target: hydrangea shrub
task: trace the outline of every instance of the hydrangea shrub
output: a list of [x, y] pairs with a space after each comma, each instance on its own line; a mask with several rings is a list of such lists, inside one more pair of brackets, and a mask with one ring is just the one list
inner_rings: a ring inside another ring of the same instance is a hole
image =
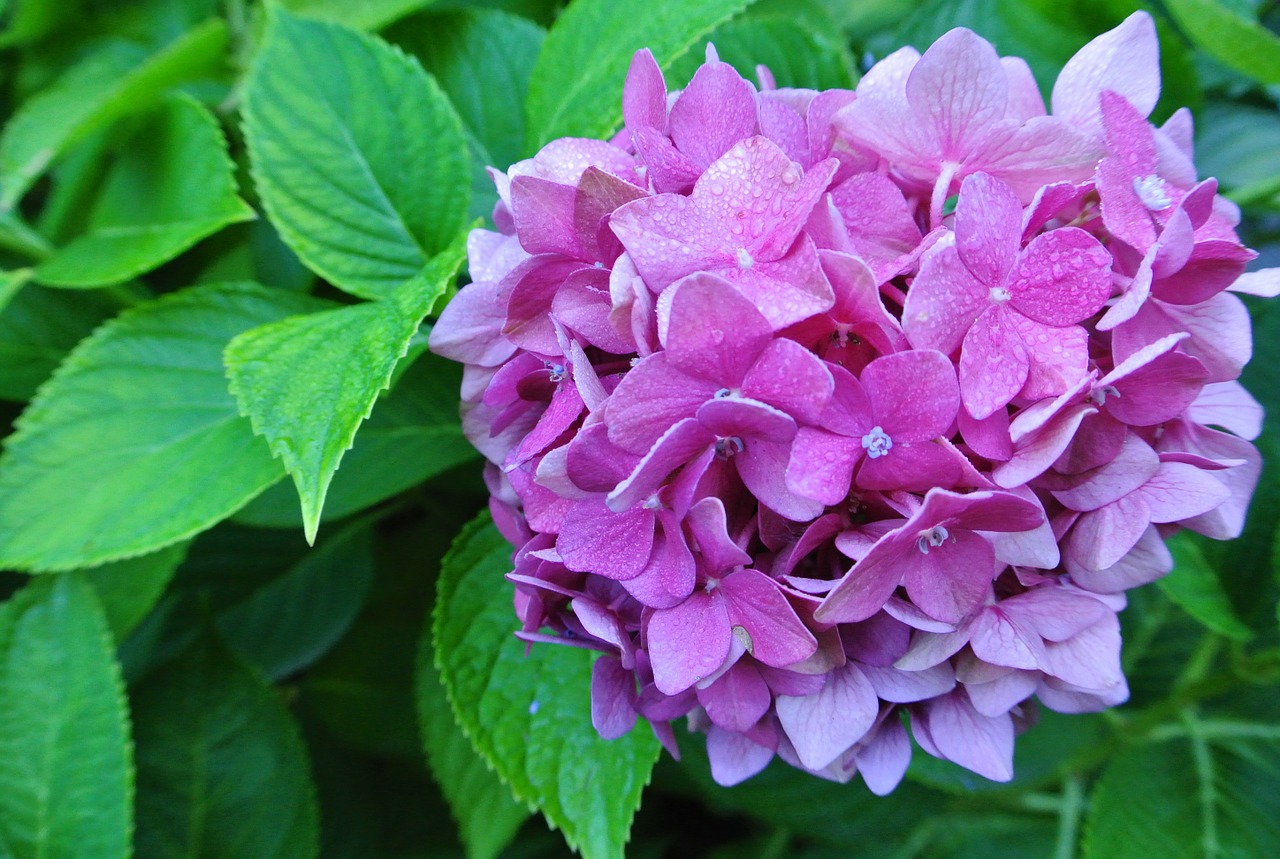
[[489, 170], [499, 194], [493, 230], [475, 229], [467, 242], [472, 282], [450, 302], [430, 336], [433, 351], [464, 363], [463, 427], [485, 458], [493, 518], [512, 545], [519, 636], [536, 648], [551, 642], [599, 651], [591, 677], [592, 722], [603, 738], [621, 737], [643, 719], [673, 755], [677, 719], [704, 733], [714, 779], [729, 786], [758, 773], [773, 757], [836, 782], [859, 774], [873, 793], [890, 793], [907, 771], [913, 746], [999, 782], [1012, 778], [1015, 736], [1036, 721], [1038, 706], [1064, 713], [1093, 712], [1127, 700], [1119, 621], [1128, 590], [1163, 577], [1174, 564], [1165, 540], [1184, 528], [1221, 541], [1238, 536], [1260, 472], [1261, 407], [1237, 380], [1251, 353], [1250, 317], [1236, 293], [1275, 294], [1276, 271], [1243, 274], [1255, 254], [1238, 239], [1239, 210], [1196, 172], [1190, 113], [1182, 109], [1158, 127], [1148, 119], [1160, 93], [1157, 37], [1151, 17], [1140, 11], [1083, 47], [1060, 71], [1047, 106], [1026, 63], [959, 27], [923, 51], [903, 47], [872, 66], [854, 91], [778, 88], [764, 66], [750, 83], [710, 47], [686, 88], [671, 92], [650, 51], [634, 54], [622, 99], [625, 128], [609, 141], [561, 137], [505, 171]]

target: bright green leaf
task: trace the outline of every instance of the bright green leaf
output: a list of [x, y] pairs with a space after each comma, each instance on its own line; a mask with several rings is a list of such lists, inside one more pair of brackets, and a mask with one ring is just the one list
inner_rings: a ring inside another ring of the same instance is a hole
[[0, 212], [11, 210], [35, 180], [61, 152], [88, 133], [130, 113], [146, 110], [169, 88], [184, 81], [221, 74], [228, 37], [226, 24], [216, 18], [194, 29], [150, 57], [133, 47], [113, 42], [79, 63], [48, 89], [23, 104], [0, 135]]
[[[343, 458], [343, 467], [335, 474], [329, 488], [321, 518], [322, 522], [342, 518], [397, 494], [478, 455], [463, 434], [458, 414], [458, 392], [461, 379], [461, 366], [433, 355], [424, 355], [415, 360], [404, 376], [379, 398], [368, 421], [361, 426], [351, 450]], [[234, 521], [263, 527], [302, 528], [297, 492], [291, 483], [281, 482], [268, 489], [238, 513]], [[397, 372], [407, 359], [397, 364]]]
[[363, 297], [384, 296], [414, 276], [452, 241], [466, 222], [470, 189], [469, 164], [461, 122], [438, 85], [416, 61], [378, 39], [336, 25], [300, 19], [273, 8], [267, 34], [245, 93], [245, 131], [257, 186], [267, 212], [283, 238], [307, 265], [342, 289]]
[[35, 278], [45, 284], [69, 287], [93, 287], [120, 283], [157, 267], [225, 226], [255, 217], [253, 210], [238, 198], [234, 169], [218, 122], [208, 110], [188, 96], [172, 96], [126, 143], [89, 218], [88, 231], [36, 267]]
[[435, 0], [362, 0], [355, 2], [348, 0], [281, 0], [281, 5], [294, 13], [331, 21], [364, 30], [377, 30], [413, 12], [432, 5]]
[[1220, 582], [1217, 572], [1212, 568], [1195, 542], [1185, 532], [1170, 539], [1168, 545], [1174, 557], [1175, 566], [1171, 573], [1159, 581], [1158, 586], [1166, 595], [1209, 629], [1239, 641], [1246, 641], [1253, 637], [1253, 631], [1236, 616]]
[[[748, 79], [755, 79], [757, 64], [768, 66], [779, 87], [801, 87], [814, 89], [853, 88], [855, 77], [852, 57], [840, 38], [832, 39], [781, 16], [759, 16], [730, 21], [718, 28], [709, 38], [715, 45], [720, 59], [733, 65]], [[691, 51], [675, 64], [671, 75], [674, 81], [690, 80], [703, 58]]]
[[95, 565], [149, 552], [200, 532], [234, 512], [278, 478], [281, 469], [238, 411], [223, 374], [221, 355], [227, 341], [243, 330], [323, 305], [318, 300], [248, 284], [224, 284], [189, 289], [134, 308], [101, 327], [74, 349], [21, 417], [0, 461], [0, 565], [36, 571], [54, 571]]
[[110, 859], [129, 855], [133, 782], [128, 712], [110, 633], [92, 590], [76, 575], [34, 581], [0, 608], [0, 842], [12, 857], [56, 857], [60, 859]]
[[0, 49], [37, 40], [80, 13], [83, 0], [7, 0], [13, 8], [7, 10], [5, 2], [0, 2], [0, 16], [7, 16], [6, 23], [0, 34]]
[[109, 626], [116, 640], [121, 641], [146, 615], [159, 599], [185, 555], [189, 544], [184, 541], [145, 555], [114, 562], [84, 570], [82, 574], [96, 592]]
[[176, 856], [235, 857], [239, 859], [309, 859], [317, 854], [317, 813], [306, 753], [294, 722], [273, 690], [208, 631], [173, 662], [145, 679], [132, 694], [138, 776], [136, 850], [138, 859], [169, 859]]
[[492, 10], [479, 9], [418, 16], [390, 29], [385, 36], [418, 57], [448, 95], [479, 148], [485, 165], [504, 169], [524, 156], [525, 122], [523, 107], [533, 69], [546, 32], [525, 18]]
[[455, 277], [464, 257], [465, 236], [461, 235], [454, 245], [385, 299], [289, 319], [256, 328], [235, 338], [224, 353], [232, 388], [243, 414], [251, 418], [255, 432], [266, 437], [274, 454], [281, 457], [298, 490], [308, 540], [314, 540], [328, 487], [359, 427], [368, 416], [425, 315]]
[[606, 742], [595, 733], [590, 720], [591, 653], [573, 648], [538, 644], [526, 658], [525, 645], [512, 635], [518, 625], [512, 611], [512, 587], [503, 577], [510, 569], [511, 548], [484, 514], [465, 528], [442, 564], [434, 621], [434, 645], [437, 663], [458, 721], [473, 743], [519, 797], [542, 812], [550, 824], [562, 830], [568, 843], [588, 859], [622, 856], [632, 819], [660, 748], [650, 732], [639, 727], [621, 739]]
[[507, 846], [530, 812], [515, 800], [510, 789], [475, 750], [455, 720], [434, 661], [429, 628], [422, 638], [415, 670], [416, 702], [423, 745], [431, 771], [442, 790], [458, 827], [460, 839], [466, 847], [469, 859], [493, 859]]
[[753, 0], [716, 0], [654, 3], [647, 0], [577, 0], [566, 9], [551, 29], [533, 71], [526, 111], [529, 150], [536, 149], [556, 137], [567, 136], [602, 138], [611, 134], [621, 122], [621, 89], [634, 52], [648, 46], [664, 70], [713, 29], [750, 5]]
[[9, 283], [20, 286], [0, 312], [0, 398], [21, 401], [29, 400], [43, 381], [48, 378], [69, 351], [98, 325], [118, 310], [118, 304], [99, 294], [71, 294], [30, 284], [22, 285], [21, 278], [12, 278]]
[[1188, 716], [1188, 737], [1129, 747], [1110, 761], [1093, 791], [1085, 835], [1085, 859], [1217, 859], [1271, 856], [1280, 842], [1280, 736], [1272, 725], [1258, 726], [1271, 731], [1215, 731]]
[[1167, 0], [1165, 6], [1191, 42], [1225, 65], [1261, 83], [1268, 84], [1280, 84], [1280, 38], [1256, 21], [1242, 17], [1217, 0]]

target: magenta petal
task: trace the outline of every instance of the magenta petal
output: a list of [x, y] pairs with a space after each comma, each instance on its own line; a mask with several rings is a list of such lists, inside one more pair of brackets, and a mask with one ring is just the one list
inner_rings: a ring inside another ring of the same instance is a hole
[[744, 732], [750, 730], [768, 711], [773, 699], [769, 688], [754, 665], [748, 661], [739, 661], [707, 687], [698, 690], [697, 695], [699, 702], [706, 710], [713, 723], [728, 730]]
[[758, 261], [746, 269], [739, 267], [725, 269], [723, 273], [746, 297], [756, 305], [776, 330], [830, 310], [835, 302], [834, 290], [821, 269], [815, 244], [807, 235], [801, 235], [788, 252], [775, 260]]
[[800, 662], [814, 653], [817, 643], [812, 633], [808, 630], [773, 580], [761, 573], [753, 570], [741, 570], [730, 575], [721, 581], [720, 587], [728, 606], [730, 622], [746, 630], [752, 643], [747, 651], [764, 664], [780, 668]]
[[728, 656], [732, 637], [728, 613], [723, 599], [718, 595], [696, 591], [676, 607], [654, 611], [646, 627], [646, 638], [657, 689], [667, 695], [676, 695], [715, 672]]
[[951, 488], [961, 479], [964, 458], [946, 445], [929, 441], [915, 443], [905, 442], [898, 444], [887, 453], [876, 458], [863, 457], [854, 482], [859, 488], [885, 491], [897, 489], [914, 492], [923, 492], [935, 487]]
[[1093, 236], [1078, 228], [1064, 227], [1036, 236], [1019, 257], [1008, 282], [1013, 306], [1032, 319], [1056, 327], [1074, 324], [1096, 313], [1112, 294], [1111, 256]]
[[903, 582], [913, 602], [933, 618], [949, 623], [957, 622], [980, 605], [989, 592], [995, 569], [994, 551], [988, 541], [972, 531], [954, 530], [947, 541], [925, 554], [920, 553], [904, 566]]
[[758, 438], [746, 442], [746, 449], [734, 458], [739, 475], [750, 492], [766, 507], [780, 515], [795, 522], [806, 522], [822, 515], [824, 504], [793, 493], [787, 486], [786, 472], [790, 457], [790, 441], [780, 443]]
[[649, 128], [665, 133], [667, 120], [666, 88], [662, 73], [651, 51], [647, 47], [637, 51], [633, 56], [623, 89], [623, 115], [627, 128], [632, 131], [642, 128]]
[[[1145, 529], [1131, 549], [1112, 565], [1098, 569], [1086, 567], [1076, 559], [1077, 548], [1074, 536], [1065, 556], [1065, 566], [1073, 581], [1082, 588], [1101, 594], [1118, 593], [1156, 580], [1169, 572], [1173, 566], [1172, 555], [1154, 525]], [[1087, 554], [1087, 546], [1082, 546], [1080, 554]]]
[[727, 281], [713, 274], [699, 273], [684, 279], [674, 286], [669, 308], [664, 315], [667, 323], [659, 327], [672, 364], [685, 372], [730, 388], [740, 386], [749, 369], [772, 339], [772, 327], [756, 307]]
[[1188, 464], [1176, 462], [1162, 462], [1153, 477], [1139, 490], [1150, 512], [1151, 522], [1163, 524], [1188, 519], [1211, 511], [1228, 499], [1231, 494], [1223, 484], [1210, 473]]
[[628, 593], [643, 605], [658, 609], [672, 608], [686, 599], [694, 591], [696, 572], [695, 561], [686, 543], [678, 522], [670, 512], [660, 510], [657, 515], [662, 529], [647, 567], [637, 576], [621, 583]]
[[1029, 370], [1028, 353], [1007, 311], [997, 305], [989, 309], [977, 319], [965, 337], [959, 368], [959, 381], [964, 405], [974, 418], [983, 419], [1012, 400], [1024, 386]]
[[1065, 411], [1048, 423], [1018, 440], [1014, 454], [1007, 462], [996, 464], [991, 476], [997, 485], [1008, 488], [1024, 485], [1048, 469], [1065, 451], [1085, 417], [1096, 412], [1096, 408], [1082, 404]]
[[693, 416], [702, 404], [712, 399], [717, 389], [717, 383], [689, 375], [672, 366], [669, 352], [660, 352], [643, 359], [623, 378], [604, 408], [610, 441], [633, 454], [646, 454], [659, 438], [680, 420]]
[[786, 470], [786, 487], [792, 492], [828, 505], [836, 504], [846, 498], [851, 487], [853, 468], [861, 456], [862, 450], [860, 440], [804, 426], [797, 431]]
[[591, 697], [591, 716], [593, 725], [603, 739], [616, 739], [628, 733], [636, 722], [637, 714], [634, 706], [636, 695], [634, 672], [623, 667], [617, 658], [605, 655], [598, 658], [592, 666]]
[[671, 109], [669, 130], [676, 146], [704, 169], [728, 151], [733, 145], [757, 133], [756, 108], [754, 94], [749, 84], [728, 63], [710, 62], [700, 66]]
[[1133, 372], [1115, 385], [1121, 396], [1106, 401], [1106, 411], [1116, 419], [1134, 426], [1154, 426], [1173, 419], [1194, 403], [1204, 386], [1208, 374], [1203, 364], [1193, 357], [1177, 352], [1168, 352]]
[[1002, 285], [1017, 256], [1023, 209], [1015, 194], [1003, 183], [984, 173], [978, 173], [964, 178], [956, 210], [955, 231], [956, 247], [964, 264], [977, 280], [991, 287]]
[[855, 564], [826, 597], [814, 613], [814, 618], [821, 623], [853, 622], [867, 619], [880, 610], [902, 580], [904, 567], [910, 563], [911, 553], [918, 551], [914, 544], [896, 541], [890, 536], [881, 540], [868, 554]]
[[[595, 573], [614, 580], [634, 579], [649, 563], [654, 537], [655, 519], [651, 511], [640, 508], [619, 513], [611, 511], [598, 499], [578, 503], [568, 511], [557, 540], [557, 549], [568, 569]], [[617, 552], [619, 544], [631, 547], [629, 552]]]
[[510, 185], [511, 205], [517, 233], [525, 250], [531, 254], [559, 254], [577, 259], [585, 255], [574, 224], [574, 203], [576, 192], [574, 187], [527, 175], [514, 177]]
[[824, 687], [815, 694], [803, 697], [778, 696], [776, 706], [778, 717], [802, 764], [810, 769], [819, 770], [831, 763], [863, 737], [873, 727], [878, 711], [878, 701], [875, 691], [856, 664], [848, 663], [830, 674]]
[[994, 781], [1009, 781], [1013, 775], [1013, 724], [1008, 715], [993, 718], [978, 713], [962, 691], [957, 691], [924, 704], [925, 720], [929, 737], [943, 757]]
[[1089, 473], [1086, 480], [1073, 488], [1053, 492], [1054, 498], [1070, 509], [1082, 512], [1094, 510], [1118, 500], [1146, 483], [1157, 471], [1160, 466], [1159, 458], [1149, 445], [1131, 431], [1126, 436], [1119, 452], [1114, 459]]
[[1112, 567], [1136, 545], [1148, 527], [1150, 512], [1140, 493], [1132, 493], [1115, 502], [1081, 515], [1071, 533], [1069, 556], [1087, 569], [1097, 571]]
[[726, 513], [723, 501], [715, 497], [706, 497], [693, 504], [689, 509], [685, 519], [703, 560], [703, 567], [712, 575], [752, 563], [752, 557], [734, 542], [728, 534]]
[[636, 465], [632, 473], [609, 494], [608, 503], [611, 509], [626, 509], [645, 500], [656, 491], [671, 472], [683, 465], [714, 443], [715, 439], [695, 418], [686, 418], [671, 426]]
[[960, 392], [952, 362], [941, 352], [925, 349], [918, 349], [877, 358], [864, 369], [861, 378], [862, 385], [871, 399], [877, 423], [897, 442], [920, 442], [946, 434], [955, 418], [960, 406]]
[[774, 339], [764, 350], [748, 372], [742, 384], [742, 392], [745, 396], [763, 401], [787, 413], [801, 423], [816, 424], [834, 389], [832, 374], [814, 354], [794, 341], [785, 339]]
[[989, 287], [976, 280], [964, 265], [954, 244], [944, 238], [923, 257], [920, 271], [908, 293], [903, 312], [903, 328], [913, 347], [935, 349], [949, 355], [958, 348], [970, 327], [989, 305]]
[[1017, 313], [1009, 313], [1008, 321], [1016, 332], [1028, 356], [1029, 366], [1027, 380], [1019, 395], [1027, 400], [1036, 400], [1061, 394], [1073, 387], [1084, 377], [1088, 367], [1088, 335], [1083, 327], [1076, 325], [1058, 328], [1042, 324]]

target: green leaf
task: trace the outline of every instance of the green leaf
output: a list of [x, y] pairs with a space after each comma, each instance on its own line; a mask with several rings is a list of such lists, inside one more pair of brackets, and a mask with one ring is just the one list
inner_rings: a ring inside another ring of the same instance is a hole
[[429, 766], [444, 794], [457, 825], [460, 839], [466, 846], [469, 859], [493, 859], [509, 844], [522, 824], [529, 816], [529, 810], [515, 800], [510, 789], [475, 750], [455, 720], [435, 664], [430, 632], [428, 628], [422, 638], [415, 670], [416, 702], [423, 744]]
[[221, 73], [228, 36], [226, 23], [215, 18], [194, 29], [150, 57], [133, 47], [114, 42], [84, 59], [49, 88], [23, 104], [5, 128], [0, 140], [0, 213], [10, 210], [53, 160], [83, 136], [125, 115], [146, 110], [170, 87], [185, 81]]
[[113, 658], [114, 647], [105, 620], [91, 589], [76, 575], [34, 581], [0, 608], [0, 847], [8, 856], [101, 859], [129, 856], [133, 775], [128, 717], [119, 669]]
[[138, 782], [136, 847], [138, 859], [184, 856], [235, 857], [239, 859], [304, 859], [317, 855], [317, 813], [306, 754], [295, 724], [276, 694], [255, 671], [237, 659], [207, 630], [176, 660], [141, 683], [133, 694]]
[[147, 614], [160, 598], [186, 553], [189, 544], [184, 541], [145, 555], [114, 562], [85, 570], [81, 573], [96, 592], [109, 626], [117, 642], [122, 641]]
[[1196, 118], [1197, 131], [1196, 148], [1197, 161], [1203, 175], [1216, 177], [1234, 201], [1243, 204], [1266, 201], [1280, 195], [1280, 166], [1274, 156], [1280, 144], [1280, 117], [1274, 109], [1265, 109], [1238, 104], [1210, 103]]
[[281, 5], [294, 13], [331, 21], [364, 30], [377, 30], [413, 12], [432, 5], [435, 0], [363, 0], [354, 3], [349, 0], [281, 0]]
[[549, 33], [533, 71], [527, 105], [528, 150], [533, 150], [560, 136], [607, 137], [621, 124], [621, 90], [634, 52], [648, 46], [664, 71], [702, 37], [750, 5], [753, 0], [714, 0], [653, 3], [646, 0], [577, 0], [564, 11]]
[[[461, 380], [461, 366], [428, 353], [416, 359], [402, 378], [379, 398], [369, 419], [360, 428], [351, 450], [342, 458], [343, 466], [334, 476], [325, 499], [321, 522], [339, 519], [391, 497], [457, 465], [474, 459], [479, 455], [463, 434], [458, 415], [458, 393]], [[281, 482], [265, 491], [235, 516], [237, 522], [263, 527], [302, 528], [302, 522], [297, 491], [291, 483]], [[408, 356], [397, 367], [397, 371], [407, 362]]]
[[215, 116], [189, 96], [172, 96], [124, 145], [124, 149], [108, 175], [105, 186], [90, 216], [87, 234], [76, 239], [36, 267], [35, 278], [45, 284], [69, 287], [95, 287], [123, 282], [165, 263], [202, 239], [233, 223], [254, 219], [254, 212], [238, 197], [234, 169]]
[[0, 16], [7, 15], [6, 25], [0, 32], [0, 48], [36, 41], [79, 13], [83, 0], [7, 0], [13, 8], [5, 10], [5, 3], [0, 2]]
[[266, 437], [274, 454], [281, 457], [298, 490], [308, 542], [314, 540], [328, 487], [361, 423], [368, 417], [380, 392], [389, 384], [395, 365], [404, 354], [423, 317], [452, 282], [465, 255], [465, 234], [460, 234], [452, 247], [432, 260], [421, 273], [381, 300], [288, 319], [257, 328], [236, 337], [227, 347], [225, 359], [232, 388], [242, 413], [251, 418], [255, 432]]
[[284, 678], [313, 663], [336, 643], [350, 627], [363, 604], [373, 578], [373, 533], [369, 521], [354, 522], [305, 555], [295, 566], [267, 582], [247, 597], [219, 612], [216, 622], [226, 641], [272, 678]]
[[21, 285], [21, 278], [11, 280], [21, 286], [0, 313], [0, 398], [26, 402], [34, 395], [37, 387], [49, 377], [70, 350], [103, 321], [119, 310], [117, 303], [99, 294], [72, 294], [31, 284]]
[[418, 16], [389, 29], [386, 37], [418, 57], [451, 99], [484, 160], [475, 168], [482, 169], [486, 164], [503, 170], [523, 157], [526, 131], [523, 107], [533, 69], [546, 32], [525, 18], [492, 10], [477, 9]]
[[542, 812], [550, 824], [562, 830], [569, 845], [588, 859], [623, 855], [632, 819], [660, 748], [654, 737], [642, 727], [615, 741], [603, 741], [592, 728], [590, 717], [591, 653], [575, 648], [537, 645], [526, 658], [525, 645], [512, 635], [518, 625], [512, 611], [512, 586], [503, 579], [510, 567], [511, 548], [492, 525], [484, 513], [465, 528], [443, 562], [434, 617], [435, 656], [458, 721], [477, 749], [521, 798]]
[[1271, 725], [1226, 725], [1222, 729], [1189, 715], [1187, 737], [1129, 747], [1110, 761], [1095, 787], [1086, 824], [1084, 858], [1091, 859], [1216, 859], [1271, 856], [1280, 842], [1280, 733]]
[[[842, 40], [830, 38], [781, 16], [744, 17], [722, 25], [711, 36], [721, 60], [730, 63], [747, 79], [755, 79], [757, 65], [768, 66], [779, 87], [799, 87], [815, 89], [852, 88], [855, 80], [853, 60]], [[690, 80], [703, 58], [690, 52], [675, 64], [671, 74], [674, 81]]]
[[1175, 566], [1170, 574], [1157, 583], [1161, 591], [1209, 629], [1238, 641], [1246, 641], [1253, 637], [1253, 631], [1236, 616], [1222, 586], [1217, 573], [1210, 565], [1197, 544], [1188, 533], [1184, 532], [1168, 539], [1167, 544], [1173, 555]]
[[73, 350], [21, 417], [0, 461], [0, 565], [41, 572], [96, 565], [146, 553], [196, 534], [234, 512], [279, 477], [280, 468], [237, 411], [223, 374], [221, 353], [229, 339], [245, 329], [323, 305], [314, 299], [248, 284], [224, 284], [189, 289], [137, 307], [108, 322]]
[[1220, 2], [1213, 0], [1167, 0], [1165, 7], [1191, 42], [1225, 65], [1263, 84], [1280, 84], [1280, 38], [1255, 20], [1243, 18]]
[[339, 287], [364, 298], [385, 296], [416, 274], [454, 239], [466, 222], [470, 189], [468, 156], [461, 123], [445, 95], [416, 61], [381, 40], [332, 24], [296, 18], [272, 6], [267, 34], [245, 92], [245, 129], [255, 180], [267, 213], [285, 241], [307, 265]]

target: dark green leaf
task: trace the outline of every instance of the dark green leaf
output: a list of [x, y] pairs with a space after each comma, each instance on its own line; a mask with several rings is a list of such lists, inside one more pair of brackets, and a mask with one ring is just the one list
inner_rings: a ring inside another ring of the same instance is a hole
[[750, 5], [753, 0], [713, 0], [652, 3], [645, 0], [578, 0], [567, 8], [549, 32], [532, 74], [526, 112], [528, 123], [528, 150], [533, 150], [560, 136], [607, 137], [621, 124], [621, 89], [634, 52], [648, 46], [664, 71], [713, 29]]
[[223, 375], [221, 352], [232, 336], [248, 328], [319, 306], [316, 300], [247, 283], [196, 287], [132, 309], [99, 329], [71, 353], [24, 413], [0, 463], [0, 565], [43, 572], [90, 566], [149, 552], [202, 531], [233, 512], [280, 477], [280, 467], [238, 412]]
[[226, 24], [219, 20], [209, 20], [150, 57], [132, 47], [113, 42], [83, 60], [48, 89], [26, 102], [5, 128], [0, 140], [0, 213], [11, 209], [56, 156], [81, 137], [127, 114], [146, 110], [169, 88], [180, 82], [220, 73], [228, 37]]
[[287, 244], [314, 270], [338, 286], [363, 298], [384, 296], [415, 275], [453, 240], [466, 222], [470, 184], [465, 139], [459, 118], [433, 79], [413, 59], [382, 41], [336, 25], [296, 18], [272, 6], [267, 34], [245, 93], [245, 130], [256, 183], [266, 210]]
[[368, 417], [380, 392], [389, 384], [395, 365], [404, 354], [422, 319], [454, 279], [465, 255], [465, 236], [460, 236], [453, 246], [438, 256], [419, 274], [382, 300], [284, 320], [254, 329], [235, 338], [227, 347], [225, 359], [232, 387], [242, 413], [251, 418], [255, 432], [264, 435], [293, 478], [302, 502], [302, 517], [309, 542], [314, 539], [329, 485], [362, 422]]
[[1189, 39], [1197, 46], [1225, 65], [1261, 83], [1274, 84], [1280, 83], [1280, 38], [1252, 18], [1244, 18], [1224, 4], [1215, 0], [1167, 0], [1165, 6]]
[[79, 13], [83, 0], [8, 0], [9, 9], [5, 9], [5, 4], [0, 2], [0, 16], [7, 15], [7, 21], [0, 33], [0, 48], [35, 41]]
[[255, 217], [253, 210], [238, 198], [233, 166], [227, 154], [225, 140], [213, 114], [189, 96], [173, 96], [126, 142], [90, 215], [87, 232], [37, 266], [35, 278], [45, 284], [69, 287], [92, 287], [120, 283], [155, 268], [225, 226]]
[[1085, 859], [1211, 859], [1270, 856], [1280, 842], [1280, 733], [1273, 724], [1207, 722], [1188, 715], [1184, 737], [1129, 747], [1108, 764], [1093, 792], [1085, 836]]
[[1197, 161], [1203, 175], [1215, 177], [1238, 203], [1263, 202], [1280, 194], [1280, 165], [1275, 157], [1280, 148], [1280, 118], [1275, 110], [1235, 104], [1216, 103], [1208, 105], [1196, 118], [1197, 131], [1196, 144]]
[[0, 398], [22, 401], [31, 399], [40, 383], [47, 379], [69, 351], [99, 324], [118, 310], [118, 304], [99, 294], [72, 294], [28, 283], [20, 289], [0, 312]]
[[234, 857], [241, 859], [304, 859], [317, 854], [317, 814], [306, 754], [294, 722], [270, 686], [207, 631], [170, 665], [150, 676], [133, 693], [138, 782], [136, 848], [138, 859], [169, 859], [176, 856]]
[[455, 720], [435, 664], [430, 632], [428, 628], [423, 636], [416, 667], [416, 699], [419, 722], [428, 763], [447, 800], [470, 859], [493, 859], [508, 845], [530, 812], [515, 800], [510, 789], [475, 750]]
[[129, 855], [133, 777], [127, 712], [119, 669], [114, 660], [110, 632], [92, 590], [76, 575], [35, 581], [0, 608], [0, 847], [8, 856], [107, 859]]
[[[321, 521], [336, 520], [384, 500], [479, 455], [462, 433], [458, 412], [458, 392], [461, 379], [461, 366], [428, 353], [416, 359], [402, 378], [393, 382], [393, 387], [379, 398], [368, 421], [361, 426], [351, 450], [343, 457], [343, 468], [336, 472], [327, 494]], [[234, 521], [263, 527], [302, 528], [297, 492], [291, 483], [281, 482], [268, 489], [238, 513]]]
[[1236, 617], [1216, 572], [1210, 565], [1190, 534], [1183, 532], [1167, 541], [1175, 562], [1174, 570], [1158, 583], [1159, 588], [1171, 599], [1210, 630], [1239, 641], [1247, 641], [1254, 635], [1251, 629]]
[[148, 554], [115, 562], [84, 570], [82, 574], [96, 592], [109, 626], [116, 640], [122, 641], [146, 615], [160, 598], [186, 553], [189, 544], [184, 541]]
[[434, 642], [437, 663], [459, 722], [475, 746], [521, 798], [539, 810], [586, 859], [622, 855], [633, 817], [659, 750], [656, 739], [642, 727], [615, 741], [603, 741], [592, 728], [590, 718], [591, 653], [574, 648], [539, 645], [526, 657], [524, 644], [511, 635], [517, 625], [512, 609], [512, 587], [502, 578], [510, 568], [511, 549], [484, 514], [466, 527], [443, 562], [435, 611]]

